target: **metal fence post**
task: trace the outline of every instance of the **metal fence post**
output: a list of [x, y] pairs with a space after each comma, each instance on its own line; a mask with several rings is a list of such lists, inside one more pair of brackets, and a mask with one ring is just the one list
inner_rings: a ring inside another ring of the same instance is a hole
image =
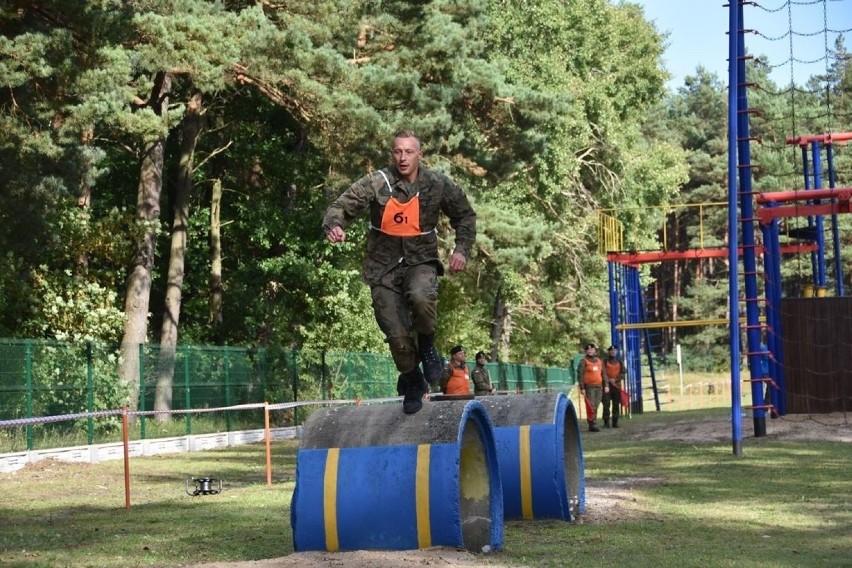
[[[33, 418], [33, 395], [32, 372], [32, 366], [33, 348], [31, 340], [25, 340], [25, 373], [26, 395], [26, 418]], [[33, 450], [33, 433], [32, 426], [28, 424], [26, 428], [27, 451]]]
[[[225, 388], [225, 400], [226, 406], [231, 406], [230, 366], [229, 347], [225, 345], [224, 358]], [[231, 418], [231, 411], [226, 409], [226, 431], [231, 432], [232, 428]]]
[[[297, 350], [292, 350], [291, 352], [292, 382], [293, 401], [298, 403], [298, 377], [297, 354]], [[299, 425], [299, 406], [294, 407], [294, 425]]]
[[326, 351], [324, 348], [321, 352], [321, 398], [324, 400], [330, 400], [326, 356]]
[[[145, 375], [144, 354], [144, 344], [140, 343], [138, 347], [139, 373], [139, 388], [138, 407], [140, 411], [145, 412], [145, 386], [144, 379]], [[140, 415], [140, 436], [142, 440], [146, 439], [145, 428], [146, 421], [144, 415]]]
[[[181, 351], [183, 355], [183, 369], [184, 377], [185, 399], [185, 409], [189, 411], [191, 408], [190, 368], [190, 359], [191, 353], [190, 346], [186, 345], [181, 346]], [[186, 413], [186, 434], [191, 436], [191, 412], [187, 412]]]
[[[91, 413], [94, 412], [94, 399], [93, 368], [93, 347], [91, 341], [86, 341], [87, 373], [86, 383], [87, 387], [87, 412]], [[91, 445], [94, 443], [94, 420], [90, 415], [87, 419], [87, 434], [88, 444]]]
[[261, 391], [263, 394], [265, 400], [270, 400], [267, 391], [268, 386], [266, 372], [266, 348], [258, 348], [257, 353], [258, 357], [257, 362]]

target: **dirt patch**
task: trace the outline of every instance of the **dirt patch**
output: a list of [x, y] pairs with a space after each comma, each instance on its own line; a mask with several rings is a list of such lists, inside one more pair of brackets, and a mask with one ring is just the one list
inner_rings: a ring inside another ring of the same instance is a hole
[[[228, 562], [194, 565], [188, 568], [325, 568], [329, 567], [350, 568], [386, 568], [447, 567], [486, 568], [490, 565], [483, 562], [483, 557], [465, 551], [442, 547], [435, 547], [430, 549], [398, 552], [386, 551], [360, 551], [333, 553], [325, 552], [312, 552], [296, 553], [280, 558], [255, 561]], [[587, 481], [586, 490], [587, 512], [579, 522], [587, 524], [606, 524], [628, 520], [642, 514], [647, 519], [648, 511], [642, 512], [636, 507], [636, 499], [632, 492], [637, 487], [656, 484], [659, 480], [648, 478], [634, 478], [636, 479], [603, 482]]]
[[[819, 441], [852, 442], [852, 414], [840, 413], [814, 415], [788, 415], [783, 417], [766, 419], [766, 435], [755, 439], [753, 421], [750, 416], [744, 416], [741, 423], [743, 440], [751, 439], [755, 443], [773, 440]], [[717, 443], [733, 440], [731, 417], [714, 420], [687, 420], [668, 423], [664, 428], [659, 426], [638, 428], [629, 428], [625, 431], [630, 439], [643, 440], [668, 440], [695, 443]]]
[[430, 549], [400, 552], [366, 551], [343, 552], [339, 553], [315, 552], [295, 553], [285, 557], [274, 559], [227, 563], [212, 563], [200, 565], [194, 565], [188, 568], [326, 568], [330, 567], [351, 568], [400, 568], [425, 566], [436, 567], [452, 567], [487, 568], [488, 564], [483, 564], [476, 556], [470, 553], [453, 549], [436, 547]]
[[[466, 551], [437, 547], [432, 549], [399, 552], [379, 551], [361, 551], [334, 553], [322, 552], [295, 553], [285, 557], [256, 561], [229, 562], [195, 565], [190, 568], [321, 568], [334, 567], [347, 568], [450, 567], [487, 568], [484, 557], [474, 555]], [[852, 415], [840, 413], [824, 415], [798, 415], [766, 420], [766, 436], [755, 438], [751, 417], [742, 419], [742, 438], [753, 443], [775, 440], [802, 440], [847, 442], [852, 443]], [[632, 478], [625, 480], [586, 480], [586, 513], [578, 522], [584, 523], [605, 524], [624, 521], [642, 515], [647, 518], [648, 512], [637, 507], [636, 488], [657, 484], [659, 480], [652, 478]], [[724, 442], [732, 440], [732, 425], [729, 419], [673, 422], [661, 428], [659, 424], [637, 424], [625, 419], [625, 428], [609, 431], [636, 440], [673, 440], [699, 444]]]

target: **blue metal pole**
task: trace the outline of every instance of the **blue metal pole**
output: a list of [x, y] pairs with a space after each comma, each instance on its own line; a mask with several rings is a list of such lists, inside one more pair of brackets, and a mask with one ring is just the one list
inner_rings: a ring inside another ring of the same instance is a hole
[[[654, 396], [655, 408], [658, 412], [661, 410], [659, 398], [659, 393], [656, 380], [656, 376], [654, 368], [653, 351], [649, 331], [646, 327], [641, 330], [642, 338], [644, 342], [646, 350], [646, 356], [648, 361], [649, 375], [651, 381], [652, 389]], [[644, 294], [641, 294], [639, 306], [639, 321], [642, 323], [647, 323], [644, 301]], [[637, 288], [641, 289], [639, 283], [638, 270], [636, 274], [637, 284]]]
[[[842, 297], [845, 295], [841, 257], [839, 235], [838, 216], [835, 212], [831, 218], [833, 251], [837, 297]], [[835, 173], [833, 159], [833, 144], [826, 144], [827, 163], [829, 180], [829, 188], [834, 189], [836, 185]]]
[[729, 281], [730, 346], [732, 413], [732, 442], [734, 456], [742, 456], [742, 434], [739, 359], [740, 361], [738, 302], [739, 298], [738, 277], [739, 262], [738, 253], [739, 244], [738, 227], [738, 166], [737, 161], [739, 133], [737, 116], [738, 106], [738, 86], [741, 81], [738, 63], [744, 54], [740, 53], [741, 16], [742, 8], [739, 2], [729, 2], [729, 74], [728, 97], [728, 185]]
[[[619, 287], [620, 293], [619, 297], [620, 311], [620, 322], [627, 322], [628, 297], [627, 299], [628, 288], [626, 284], [627, 280], [627, 267], [619, 264], [617, 275], [619, 282]], [[627, 337], [627, 330], [622, 330], [620, 337], [620, 341], [617, 345], [625, 358], [627, 355], [626, 351], [628, 346]]]
[[[801, 148], [803, 169], [804, 187], [805, 191], [811, 189], [811, 175], [810, 171], [807, 146], [802, 144]], [[811, 262], [812, 276], [813, 286], [819, 286], [817, 276], [818, 271], [817, 266], [817, 256], [815, 252], [811, 252], [810, 254]], [[808, 228], [815, 231], [814, 220], [813, 216], [808, 216], [807, 218]], [[812, 204], [813, 202], [809, 200], [805, 203]]]
[[[777, 371], [775, 355], [780, 345], [778, 338], [775, 319], [777, 314], [774, 309], [775, 293], [774, 265], [775, 261], [772, 230], [777, 231], [777, 220], [767, 225], [762, 223], [760, 227], [764, 244], [764, 263], [766, 304], [767, 346], [772, 355], [769, 359], [770, 374], [775, 380], [777, 376]], [[769, 392], [772, 405], [777, 407], [777, 394], [776, 389], [770, 388]]]
[[[631, 412], [641, 414], [643, 410], [641, 369], [641, 352], [640, 329], [631, 328], [627, 330], [628, 376], [629, 389], [631, 400]], [[625, 267], [625, 278], [627, 291], [627, 323], [632, 324], [640, 323], [641, 292], [638, 275], [638, 270], [634, 267]]]
[[617, 325], [619, 324], [618, 301], [618, 294], [616, 282], [616, 275], [615, 273], [616, 267], [614, 262], [610, 261], [608, 264], [609, 296], [610, 316], [611, 345], [617, 345], [618, 336]]
[[781, 279], [781, 258], [778, 220], [774, 219], [770, 226], [771, 239], [767, 243], [767, 249], [769, 249], [772, 260], [771, 267], [766, 268], [768, 274], [772, 281], [771, 293], [767, 308], [767, 313], [771, 318], [775, 344], [775, 348], [773, 352], [774, 376], [777, 387], [776, 395], [773, 404], [781, 416], [786, 415], [786, 383], [783, 363], [784, 355], [782, 346], [783, 334], [780, 313], [780, 302], [782, 294]]
[[[743, 280], [744, 278], [747, 347], [751, 385], [753, 423], [755, 438], [766, 435], [766, 415], [764, 389], [765, 383], [759, 380], [764, 378], [759, 306], [757, 302], [758, 296], [754, 209], [752, 190], [752, 173], [750, 159], [750, 134], [747, 90], [744, 79], [737, 84], [738, 153], [740, 225], [742, 236]], [[740, 57], [737, 62], [739, 78], [746, 78], [745, 59]], [[740, 33], [738, 37], [738, 53], [745, 53], [744, 35]], [[731, 318], [739, 316], [738, 312], [732, 312]]]
[[[818, 214], [815, 219], [817, 250], [816, 253], [817, 261], [816, 284], [818, 288], [825, 288], [826, 284], [825, 245], [823, 216]], [[822, 185], [821, 177], [822, 173], [821, 160], [821, 150], [819, 141], [814, 140], [811, 144], [814, 183], [813, 184], [814, 189], [820, 189]], [[821, 200], [815, 200], [818, 204]]]

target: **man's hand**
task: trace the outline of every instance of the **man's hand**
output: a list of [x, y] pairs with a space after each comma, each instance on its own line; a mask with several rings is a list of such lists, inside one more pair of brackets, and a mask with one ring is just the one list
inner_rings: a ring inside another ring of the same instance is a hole
[[456, 273], [461, 271], [465, 268], [466, 264], [466, 260], [465, 256], [458, 252], [453, 252], [449, 260], [449, 266], [451, 273]]
[[339, 243], [345, 241], [345, 232], [342, 227], [338, 225], [334, 227], [330, 230], [326, 236], [328, 241], [331, 243]]

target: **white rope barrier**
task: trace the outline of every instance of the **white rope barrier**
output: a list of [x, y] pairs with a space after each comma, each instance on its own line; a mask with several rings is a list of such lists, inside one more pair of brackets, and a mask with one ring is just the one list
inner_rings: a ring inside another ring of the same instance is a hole
[[[187, 409], [169, 410], [127, 410], [127, 416], [157, 416], [167, 414], [193, 414], [269, 408], [269, 410], [280, 410], [313, 406], [376, 404], [399, 401], [401, 397], [387, 397], [389, 398], [369, 399], [317, 400], [280, 403], [252, 403], [220, 407]], [[0, 428], [10, 428], [60, 422], [64, 421], [122, 415], [125, 411], [121, 409], [108, 410], [26, 418], [5, 420], [0, 420]]]
[[[270, 444], [272, 437], [269, 415], [271, 411], [313, 406], [368, 405], [400, 401], [402, 397], [388, 397], [376, 399], [317, 400], [279, 403], [253, 403], [211, 408], [168, 410], [130, 410], [126, 408], [50, 416], [34, 417], [0, 421], [0, 428], [12, 428], [74, 420], [113, 416], [121, 416], [123, 437], [122, 443], [125, 472], [125, 508], [130, 509], [130, 478], [129, 463], [131, 458], [128, 422], [129, 416], [157, 416], [167, 414], [189, 414], [259, 409], [264, 411], [264, 439], [266, 446], [266, 462], [267, 484], [272, 486], [272, 469]], [[143, 440], [132, 443], [137, 444], [147, 442]], [[20, 458], [16, 463], [21, 464]]]

